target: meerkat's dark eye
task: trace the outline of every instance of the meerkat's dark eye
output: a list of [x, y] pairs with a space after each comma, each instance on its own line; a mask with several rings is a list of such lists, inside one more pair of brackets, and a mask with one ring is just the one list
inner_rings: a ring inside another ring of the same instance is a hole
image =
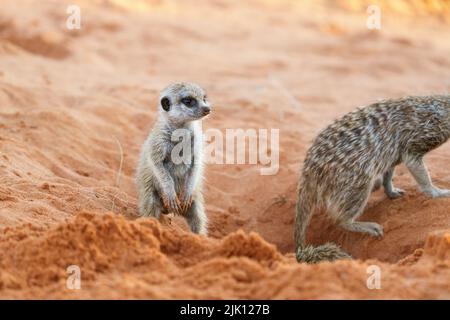
[[205, 95], [203, 99], [204, 102], [207, 102], [207, 96]]
[[197, 100], [195, 98], [189, 97], [184, 97], [186, 98], [182, 98], [181, 101], [184, 105], [190, 108], [192, 108], [196, 106], [197, 104]]
[[164, 96], [161, 100], [161, 104], [162, 108], [166, 111], [169, 111], [170, 109], [170, 103], [171, 105], [169, 98], [165, 97]]

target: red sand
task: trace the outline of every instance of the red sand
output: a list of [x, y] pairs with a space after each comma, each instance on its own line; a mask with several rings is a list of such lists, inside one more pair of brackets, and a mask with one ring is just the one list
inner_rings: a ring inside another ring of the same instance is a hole
[[[403, 198], [391, 202], [381, 191], [374, 193], [362, 218], [383, 224], [386, 236], [381, 240], [341, 231], [318, 214], [313, 218], [308, 237], [309, 243], [337, 242], [358, 260], [299, 266], [293, 257], [293, 226], [296, 183], [304, 154], [318, 131], [337, 116], [376, 99], [450, 91], [449, 1], [416, 1], [393, 7], [382, 2], [383, 23], [381, 31], [366, 30], [366, 1], [338, 2], [341, 6], [324, 1], [312, 2], [254, 0], [239, 4], [226, 1], [117, 1], [82, 1], [82, 30], [69, 31], [64, 28], [68, 2], [3, 1], [0, 22], [0, 298], [414, 298], [450, 298], [450, 199], [430, 200], [417, 192], [415, 184], [404, 168], [399, 169], [394, 182], [409, 193]], [[205, 187], [206, 206], [210, 219], [210, 239], [187, 234], [184, 221], [175, 217], [170, 225], [162, 225], [151, 219], [136, 219], [136, 192], [133, 179], [139, 149], [155, 118], [158, 91], [173, 80], [194, 80], [206, 88], [215, 107], [204, 128], [280, 128], [280, 172], [273, 176], [261, 176], [256, 165], [208, 165]], [[436, 185], [450, 189], [450, 143], [429, 154], [427, 162]], [[66, 290], [67, 266], [80, 265], [82, 290]], [[368, 265], [380, 265], [382, 290], [369, 290], [366, 285]]]

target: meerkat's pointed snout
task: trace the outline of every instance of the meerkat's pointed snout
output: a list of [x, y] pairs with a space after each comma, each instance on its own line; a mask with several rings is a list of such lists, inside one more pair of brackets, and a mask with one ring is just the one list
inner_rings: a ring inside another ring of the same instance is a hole
[[201, 112], [202, 110], [203, 115], [206, 116], [210, 114], [211, 110], [211, 108], [209, 107], [202, 107]]

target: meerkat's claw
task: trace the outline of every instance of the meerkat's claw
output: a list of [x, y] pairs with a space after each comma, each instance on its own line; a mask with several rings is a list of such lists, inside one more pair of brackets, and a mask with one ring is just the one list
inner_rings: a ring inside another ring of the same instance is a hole
[[450, 197], [450, 190], [444, 189], [435, 188], [433, 189], [428, 191], [427, 189], [425, 192], [426, 194], [433, 198], [437, 198]]
[[174, 198], [163, 198], [163, 201], [164, 205], [169, 212], [172, 212], [178, 214], [181, 212], [182, 212], [182, 206], [180, 201], [177, 196]]
[[396, 199], [402, 197], [405, 193], [405, 191], [399, 188], [393, 188], [392, 190], [386, 191], [387, 196], [391, 199]]
[[193, 199], [192, 197], [191, 197], [190, 196], [184, 204], [185, 204], [184, 208], [186, 212], [192, 205]]
[[159, 220], [161, 224], [170, 225], [172, 224], [172, 218], [170, 216], [166, 215], [161, 215], [159, 219]]
[[367, 222], [367, 233], [375, 237], [382, 238], [384, 235], [383, 227], [380, 225], [376, 223], [371, 222]]
[[188, 195], [187, 193], [183, 192], [182, 192], [179, 197], [180, 200], [181, 198], [181, 211], [183, 214], [187, 212], [191, 206], [193, 201], [193, 199], [192, 195]]
[[382, 226], [376, 223], [372, 222], [365, 222], [353, 221], [355, 222], [350, 222], [341, 224], [341, 227], [349, 231], [368, 234], [374, 237], [379, 237], [380, 239], [384, 235]]
[[354, 231], [355, 231], [368, 234], [374, 237], [381, 238], [382, 238], [384, 234], [382, 226], [376, 223], [372, 222], [358, 222]]
[[177, 209], [176, 213], [178, 214], [183, 213], [184, 209], [183, 211], [183, 206], [181, 202], [177, 197], [176, 200], [176, 209]]

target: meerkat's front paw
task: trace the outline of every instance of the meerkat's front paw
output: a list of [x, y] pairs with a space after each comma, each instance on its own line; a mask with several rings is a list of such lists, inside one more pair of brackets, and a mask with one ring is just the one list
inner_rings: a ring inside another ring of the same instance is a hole
[[402, 197], [405, 193], [405, 191], [399, 188], [393, 188], [392, 190], [388, 190], [386, 191], [386, 195], [391, 199], [396, 199]]
[[170, 212], [178, 214], [178, 213], [182, 212], [182, 208], [181, 203], [178, 198], [177, 196], [165, 196], [163, 197], [162, 197], [165, 208]]
[[181, 213], [185, 214], [192, 204], [193, 199], [191, 194], [190, 193], [186, 191], [182, 191], [179, 195], [178, 197], [180, 200]]
[[159, 219], [160, 223], [164, 225], [171, 225], [172, 223], [172, 217], [171, 217], [167, 215], [161, 215]]

